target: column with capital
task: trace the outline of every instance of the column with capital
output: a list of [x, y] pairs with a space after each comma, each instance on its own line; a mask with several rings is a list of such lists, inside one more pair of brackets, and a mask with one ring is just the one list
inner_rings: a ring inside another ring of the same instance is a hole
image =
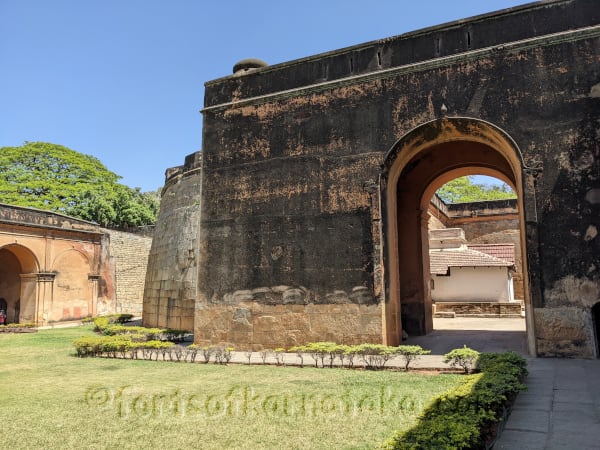
[[35, 322], [39, 325], [45, 325], [52, 321], [51, 313], [52, 311], [54, 282], [56, 274], [52, 272], [41, 272], [37, 274], [37, 296]]

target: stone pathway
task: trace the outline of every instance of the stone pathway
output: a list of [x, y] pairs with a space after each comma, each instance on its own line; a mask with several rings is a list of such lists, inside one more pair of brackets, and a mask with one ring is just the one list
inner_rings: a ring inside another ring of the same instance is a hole
[[526, 380], [528, 390], [519, 394], [501, 435], [493, 450], [587, 450], [600, 449], [600, 360], [550, 359], [528, 358], [529, 375]]

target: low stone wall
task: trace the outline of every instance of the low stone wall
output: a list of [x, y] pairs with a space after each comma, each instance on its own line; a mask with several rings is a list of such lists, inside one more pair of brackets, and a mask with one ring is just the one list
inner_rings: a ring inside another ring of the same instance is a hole
[[481, 315], [490, 316], [505, 316], [503, 317], [521, 316], [521, 311], [522, 307], [521, 302], [496, 302], [492, 303], [486, 302], [476, 302], [470, 303], [448, 302], [438, 303], [435, 304], [435, 313], [444, 313], [453, 312], [457, 317], [466, 316], [477, 316]]
[[263, 349], [288, 348], [310, 342], [331, 341], [342, 344], [382, 343], [382, 313], [380, 305], [350, 304], [309, 304], [305, 305], [289, 304], [269, 305], [257, 302], [242, 302], [235, 305], [196, 305], [194, 339], [198, 345], [232, 345], [238, 350], [249, 350], [258, 351]]

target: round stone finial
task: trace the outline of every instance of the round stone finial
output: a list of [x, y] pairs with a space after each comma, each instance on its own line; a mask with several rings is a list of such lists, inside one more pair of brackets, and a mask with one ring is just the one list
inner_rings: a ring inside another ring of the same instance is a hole
[[236, 63], [233, 67], [233, 73], [236, 74], [242, 72], [247, 72], [254, 69], [257, 69], [268, 66], [268, 63], [262, 60], [255, 58], [248, 58], [240, 61]]

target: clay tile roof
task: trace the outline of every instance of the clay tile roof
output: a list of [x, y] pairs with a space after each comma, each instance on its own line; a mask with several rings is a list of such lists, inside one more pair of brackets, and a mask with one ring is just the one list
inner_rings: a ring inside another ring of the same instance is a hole
[[515, 248], [514, 244], [510, 243], [503, 244], [468, 244], [467, 248], [477, 251], [481, 252], [506, 261], [515, 264]]
[[446, 249], [442, 250], [434, 250], [430, 251], [430, 274], [444, 275], [448, 273], [448, 267], [511, 267], [514, 263], [501, 259], [497, 258], [488, 254], [469, 249]]

